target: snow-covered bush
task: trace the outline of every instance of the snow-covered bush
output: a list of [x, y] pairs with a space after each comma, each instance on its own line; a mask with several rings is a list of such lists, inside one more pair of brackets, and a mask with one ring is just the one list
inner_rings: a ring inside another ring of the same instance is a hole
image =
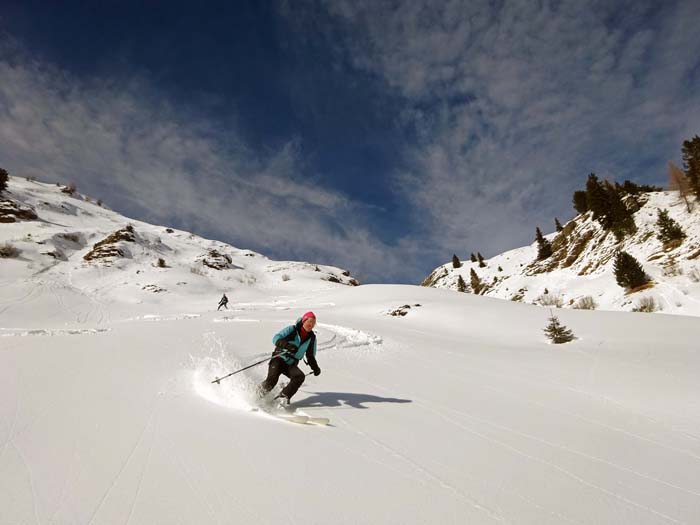
[[634, 312], [640, 312], [653, 313], [662, 309], [653, 296], [647, 296], [640, 299], [636, 306], [631, 310]]
[[584, 296], [579, 299], [573, 306], [574, 309], [593, 310], [597, 309], [597, 305], [595, 301], [592, 296]]
[[544, 306], [560, 308], [563, 306], [563, 300], [561, 295], [557, 294], [543, 293], [535, 300], [538, 305]]
[[21, 252], [13, 245], [9, 243], [4, 243], [6, 244], [0, 245], [0, 258], [14, 258], [18, 257]]
[[206, 276], [206, 273], [201, 267], [197, 266], [193, 266], [190, 268], [190, 272], [193, 274], [202, 276]]
[[287, 274], [283, 274], [282, 276], [282, 280], [286, 282], [287, 281], [291, 280], [291, 277]]

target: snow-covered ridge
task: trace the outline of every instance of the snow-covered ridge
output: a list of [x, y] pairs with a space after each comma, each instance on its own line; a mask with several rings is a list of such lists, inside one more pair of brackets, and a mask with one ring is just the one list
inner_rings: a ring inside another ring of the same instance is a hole
[[355, 285], [359, 284], [347, 271], [334, 267], [294, 261], [274, 261], [258, 253], [194, 235], [188, 232], [129, 219], [76, 192], [70, 193], [60, 186], [10, 176], [8, 188], [0, 197], [0, 246], [12, 246], [16, 252], [14, 257], [0, 257], [1, 278], [20, 298], [37, 283], [53, 289], [62, 288], [95, 301], [137, 304], [170, 303], [192, 296], [216, 304], [222, 293], [227, 293], [231, 300], [266, 289], [274, 289], [280, 294], [293, 294], [300, 289], [308, 291], [322, 290], [339, 285]]
[[[537, 261], [537, 244], [508, 251], [484, 261], [485, 268], [465, 257], [460, 268], [454, 268], [451, 262], [435, 269], [423, 284], [427, 286], [457, 290], [460, 275], [471, 292], [471, 269], [475, 271], [482, 285], [481, 294], [497, 298], [542, 305], [569, 308], [578, 307], [584, 298], [591, 298], [598, 309], [631, 311], [638, 307], [643, 299], [653, 300], [661, 312], [688, 315], [700, 315], [700, 202], [690, 214], [676, 192], [652, 192], [636, 196], [638, 209], [634, 214], [637, 232], [618, 243], [612, 232], [604, 231], [600, 224], [591, 218], [591, 212], [579, 215], [567, 223], [562, 231], [544, 236], [552, 243], [553, 255], [542, 261]], [[614, 257], [618, 250], [626, 251], [636, 258], [653, 281], [652, 287], [631, 294], [617, 284], [613, 269]], [[679, 246], [665, 246], [657, 239], [658, 231], [657, 221], [658, 211], [665, 209], [682, 228], [687, 236]]]

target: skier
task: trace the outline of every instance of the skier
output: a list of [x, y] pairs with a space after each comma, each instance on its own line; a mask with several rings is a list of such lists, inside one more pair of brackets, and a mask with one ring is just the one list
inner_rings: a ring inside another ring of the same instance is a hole
[[317, 363], [315, 356], [316, 352], [316, 337], [313, 329], [316, 323], [315, 313], [308, 311], [295, 323], [283, 329], [272, 338], [276, 348], [273, 353], [273, 358], [269, 361], [267, 378], [258, 387], [258, 392], [261, 397], [271, 391], [277, 383], [282, 373], [291, 380], [275, 399], [280, 399], [288, 404], [304, 381], [305, 373], [301, 371], [297, 365], [300, 360], [305, 357], [315, 376], [320, 375], [321, 370]]
[[218, 306], [217, 310], [218, 312], [223, 305], [226, 309], [228, 309], [227, 305], [228, 301], [228, 299], [225, 293], [224, 293], [220, 301]]

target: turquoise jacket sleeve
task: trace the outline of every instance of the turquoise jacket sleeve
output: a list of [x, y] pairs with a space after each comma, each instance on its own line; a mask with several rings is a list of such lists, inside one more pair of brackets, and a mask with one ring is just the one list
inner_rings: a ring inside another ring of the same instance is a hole
[[295, 325], [291, 325], [286, 327], [273, 336], [272, 342], [276, 345], [279, 340], [284, 338], [288, 336], [294, 332], [295, 330]]

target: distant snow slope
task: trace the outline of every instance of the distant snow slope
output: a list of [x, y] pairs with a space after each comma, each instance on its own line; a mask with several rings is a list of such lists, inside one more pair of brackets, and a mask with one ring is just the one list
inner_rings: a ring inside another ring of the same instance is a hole
[[[0, 245], [9, 243], [21, 252], [18, 258], [0, 258], [0, 282], [6, 295], [17, 303], [12, 310], [28, 328], [34, 326], [33, 319], [42, 318], [42, 329], [47, 321], [54, 318], [58, 309], [73, 311], [73, 317], [77, 323], [104, 322], [110, 319], [107, 304], [117, 302], [130, 305], [130, 313], [149, 312], [154, 304], [166, 312], [169, 308], [178, 311], [183, 302], [203, 307], [217, 304], [223, 292], [235, 302], [257, 297], [262, 291], [271, 289], [281, 296], [301, 290], [324, 290], [343, 284], [358, 284], [347, 272], [337, 268], [304, 262], [274, 261], [258, 253], [217, 241], [205, 239], [186, 232], [129, 219], [91, 201], [79, 194], [68, 195], [55, 185], [11, 177], [8, 191], [2, 196], [21, 209], [33, 210], [39, 218], [0, 224]], [[45, 303], [46, 312], [25, 309], [21, 306], [37, 295], [48, 295], [54, 299]], [[96, 306], [86, 308], [83, 303]]]
[[[629, 311], [637, 307], [643, 298], [653, 298], [664, 313], [700, 316], [700, 203], [696, 203], [694, 211], [690, 214], [676, 192], [656, 192], [639, 195], [638, 199], [641, 206], [634, 216], [638, 231], [619, 244], [611, 232], [605, 232], [589, 212], [578, 216], [563, 227], [563, 232], [544, 236], [553, 243], [554, 253], [548, 260], [536, 262], [537, 244], [508, 251], [484, 261], [486, 267], [480, 267], [465, 257], [461, 268], [455, 270], [451, 262], [435, 269], [425, 281], [426, 285], [457, 290], [458, 279], [461, 275], [470, 292], [470, 277], [472, 268], [486, 288], [481, 294], [497, 298], [546, 305], [558, 300], [564, 308], [571, 308], [583, 297], [590, 296], [600, 309]], [[614, 256], [618, 249], [625, 250], [638, 260], [647, 274], [653, 279], [654, 287], [628, 295], [617, 283], [613, 271]], [[658, 209], [667, 209], [670, 217], [680, 224], [687, 236], [680, 246], [665, 249], [658, 239], [657, 214]]]
[[[401, 285], [342, 286], [318, 279], [335, 271], [272, 261], [231, 247], [132, 221], [136, 241], [117, 241], [131, 255], [91, 264], [81, 260], [96, 242], [126, 225], [109, 211], [65, 198], [76, 214], [49, 216], [39, 204], [54, 190], [37, 184], [32, 204], [43, 221], [0, 224], [1, 235], [23, 250], [19, 259], [0, 259], [0, 524], [383, 524], [692, 524], [700, 514], [700, 395], [697, 317], [566, 310], [557, 313], [578, 339], [565, 345], [549, 345], [542, 332], [549, 312], [533, 306], [445, 290]], [[252, 392], [267, 370], [264, 364], [213, 385], [211, 380], [270, 355], [273, 335], [310, 308], [317, 313], [318, 361], [323, 374], [308, 377], [294, 400], [300, 412], [332, 420], [327, 428], [288, 423], [248, 409], [256, 403]], [[215, 270], [196, 263], [212, 246], [242, 269]], [[215, 311], [219, 292], [229, 290], [230, 310]], [[66, 257], [65, 261], [40, 254], [58, 247]], [[160, 254], [171, 268], [151, 266]], [[65, 232], [78, 235], [57, 241], [55, 236]], [[145, 290], [149, 284], [168, 291]]]

